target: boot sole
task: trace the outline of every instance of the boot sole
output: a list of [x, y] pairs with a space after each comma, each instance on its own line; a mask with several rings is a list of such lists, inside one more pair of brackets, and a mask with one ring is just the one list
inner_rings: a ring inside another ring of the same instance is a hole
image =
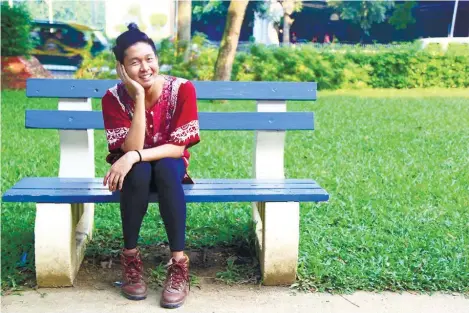
[[178, 303], [166, 303], [160, 302], [161, 307], [168, 309], [175, 309], [181, 307], [184, 303], [184, 301], [182, 301]]
[[138, 301], [141, 300], [145, 300], [147, 297], [147, 295], [140, 296], [130, 295], [123, 292], [120, 293], [126, 298], [130, 300]]

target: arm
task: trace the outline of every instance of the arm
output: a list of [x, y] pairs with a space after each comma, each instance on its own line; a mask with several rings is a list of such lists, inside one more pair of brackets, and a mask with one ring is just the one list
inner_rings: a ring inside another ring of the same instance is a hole
[[131, 125], [124, 142], [121, 147], [123, 152], [127, 152], [133, 150], [138, 150], [143, 149], [144, 146], [146, 121], [145, 120], [145, 93], [143, 87], [139, 84], [130, 78], [127, 73], [124, 66], [118, 62], [116, 69], [119, 76], [125, 85], [128, 92], [135, 102], [135, 109]]
[[135, 109], [131, 125], [124, 142], [121, 147], [122, 151], [127, 152], [134, 150], [139, 150], [143, 149], [144, 145], [145, 133], [145, 103], [144, 96], [137, 95], [135, 102]]

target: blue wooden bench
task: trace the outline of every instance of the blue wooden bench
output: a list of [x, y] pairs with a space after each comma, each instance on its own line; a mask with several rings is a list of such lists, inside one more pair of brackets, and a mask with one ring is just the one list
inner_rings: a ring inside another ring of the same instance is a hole
[[[296, 278], [299, 236], [299, 202], [328, 201], [329, 195], [313, 179], [284, 179], [284, 153], [285, 131], [290, 130], [313, 131], [313, 112], [287, 112], [286, 100], [316, 100], [316, 83], [267, 82], [195, 82], [198, 99], [257, 100], [257, 112], [231, 112], [225, 113], [199, 112], [200, 128], [206, 131], [247, 130], [256, 131], [252, 179], [206, 179], [195, 176], [196, 185], [184, 185], [187, 202], [251, 202], [256, 230], [258, 252], [264, 284], [269, 285], [291, 284]], [[93, 129], [103, 129], [102, 112], [92, 111], [91, 98], [101, 98], [107, 89], [119, 81], [111, 80], [72, 80], [30, 79], [27, 83], [27, 97], [58, 97], [58, 110], [26, 110], [25, 127], [33, 129], [58, 129], [60, 137], [60, 165], [58, 177], [28, 177], [21, 180], [3, 195], [3, 202], [36, 202], [35, 241], [35, 261], [38, 285], [42, 287], [71, 286], [83, 259], [86, 244], [92, 237], [95, 203], [119, 203], [118, 192], [112, 193], [102, 186], [102, 178], [95, 178]], [[151, 201], [156, 203], [158, 195], [152, 194]]]

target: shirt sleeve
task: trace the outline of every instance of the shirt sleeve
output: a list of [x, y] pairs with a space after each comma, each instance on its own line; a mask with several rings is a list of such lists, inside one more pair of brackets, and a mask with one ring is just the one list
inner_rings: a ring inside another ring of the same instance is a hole
[[102, 111], [106, 136], [108, 144], [108, 148], [110, 152], [114, 151], [119, 150], [124, 142], [131, 125], [130, 119], [120, 104], [118, 99], [108, 90], [102, 99]]
[[170, 126], [170, 134], [168, 143], [181, 146], [188, 148], [200, 142], [199, 125], [196, 95], [195, 86], [189, 81], [188, 81], [180, 85], [178, 92], [177, 105]]

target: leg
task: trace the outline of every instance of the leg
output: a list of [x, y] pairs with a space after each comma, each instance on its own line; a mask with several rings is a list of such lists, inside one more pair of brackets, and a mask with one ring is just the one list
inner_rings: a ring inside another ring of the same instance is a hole
[[185, 171], [184, 163], [182, 159], [175, 159], [165, 158], [153, 163], [153, 182], [158, 193], [160, 213], [164, 222], [170, 246], [172, 257], [168, 264], [167, 277], [164, 284], [163, 291], [160, 303], [164, 308], [176, 308], [181, 306], [189, 292], [189, 261], [188, 257], [184, 255], [185, 241], [186, 213], [186, 205], [182, 182]]
[[148, 208], [151, 177], [151, 166], [149, 162], [136, 163], [124, 179], [123, 187], [121, 192], [120, 201], [121, 216], [124, 240], [124, 247], [128, 250], [136, 248], [141, 225]]
[[184, 163], [182, 159], [164, 158], [153, 163], [153, 179], [154, 187], [158, 193], [160, 213], [164, 223], [168, 238], [171, 252], [174, 253], [180, 252], [182, 257], [182, 252], [185, 247], [186, 208], [185, 198], [182, 183], [182, 178], [184, 177], [185, 169]]
[[123, 269], [123, 276], [124, 280], [121, 291], [126, 298], [133, 300], [142, 300], [146, 298], [147, 294], [147, 287], [143, 279], [144, 268], [139, 251], [136, 249], [138, 237], [143, 219], [147, 211], [149, 201], [149, 197], [151, 178], [151, 164], [147, 162], [136, 163], [124, 179], [120, 200], [121, 215], [125, 248], [121, 256], [121, 261]]

